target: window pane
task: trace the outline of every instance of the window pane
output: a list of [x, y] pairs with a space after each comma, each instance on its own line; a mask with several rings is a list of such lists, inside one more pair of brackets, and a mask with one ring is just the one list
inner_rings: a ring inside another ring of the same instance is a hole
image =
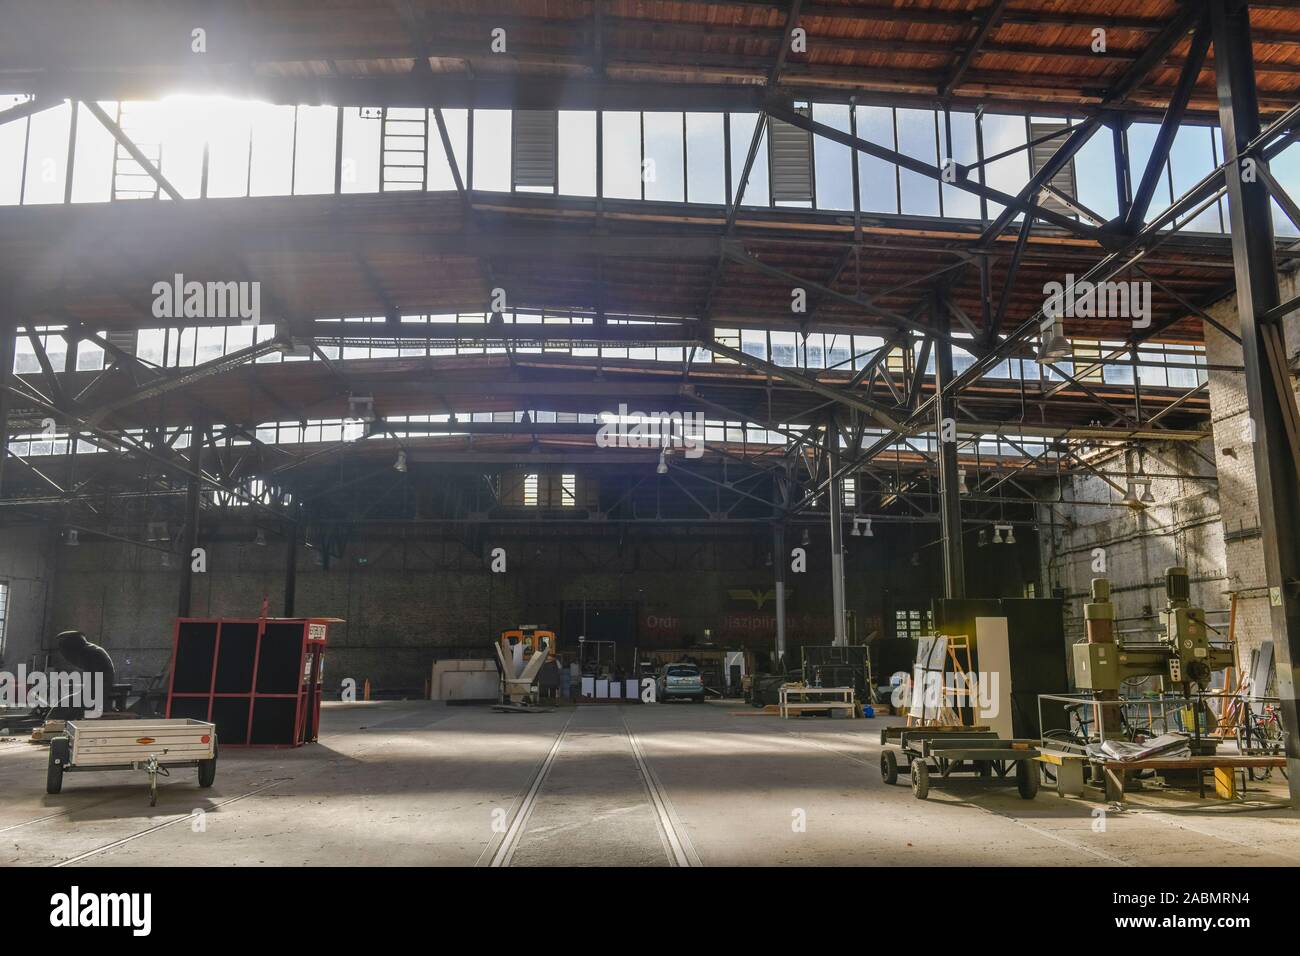
[[645, 154], [645, 199], [680, 202], [684, 200], [684, 141], [683, 114], [672, 112], [648, 112], [643, 114], [644, 120]]
[[686, 113], [687, 150], [687, 176], [688, 198], [690, 202], [721, 204], [725, 202], [724, 138], [723, 131], [724, 115], [719, 113]]

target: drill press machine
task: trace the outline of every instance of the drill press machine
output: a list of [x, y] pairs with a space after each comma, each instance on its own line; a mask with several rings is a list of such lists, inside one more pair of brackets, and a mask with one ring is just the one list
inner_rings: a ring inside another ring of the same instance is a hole
[[[1167, 603], [1160, 613], [1162, 632], [1155, 640], [1119, 641], [1114, 633], [1114, 606], [1110, 600], [1110, 584], [1106, 578], [1093, 579], [1091, 588], [1092, 602], [1085, 605], [1087, 641], [1072, 646], [1076, 685], [1081, 689], [1094, 691], [1099, 701], [1118, 701], [1123, 682], [1140, 677], [1159, 677], [1165, 686], [1180, 687], [1184, 697], [1191, 698], [1193, 684], [1201, 691], [1209, 690], [1212, 673], [1234, 665], [1232, 645], [1210, 644], [1203, 609], [1191, 606], [1188, 569], [1177, 566], [1166, 569], [1165, 583]], [[1100, 707], [1101, 738], [1115, 739], [1123, 735], [1118, 706]]]

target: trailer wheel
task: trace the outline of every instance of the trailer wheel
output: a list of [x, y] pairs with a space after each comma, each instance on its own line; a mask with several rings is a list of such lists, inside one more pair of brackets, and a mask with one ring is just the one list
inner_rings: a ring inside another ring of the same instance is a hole
[[64, 772], [64, 767], [70, 756], [70, 741], [64, 737], [52, 739], [50, 747], [47, 770], [47, 794], [60, 794], [62, 787]]
[[896, 784], [898, 779], [898, 764], [896, 755], [893, 751], [887, 749], [882, 752], [880, 760], [881, 773], [882, 779], [885, 784], [892, 785]]
[[914, 796], [918, 799], [924, 800], [928, 797], [929, 783], [929, 768], [923, 760], [918, 759], [911, 762], [911, 785]]
[[1017, 780], [1017, 788], [1021, 797], [1025, 799], [1032, 799], [1036, 797], [1040, 784], [1040, 772], [1037, 760], [1025, 759], [1017, 762], [1016, 772]]
[[206, 760], [198, 761], [198, 786], [202, 788], [210, 788], [214, 783], [217, 769], [218, 747], [218, 742], [214, 733], [213, 746], [213, 758]]

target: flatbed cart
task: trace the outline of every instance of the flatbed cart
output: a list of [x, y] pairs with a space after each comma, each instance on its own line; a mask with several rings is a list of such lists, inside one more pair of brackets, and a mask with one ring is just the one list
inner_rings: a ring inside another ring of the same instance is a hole
[[89, 720], [68, 722], [65, 736], [51, 740], [47, 774], [47, 794], [61, 793], [64, 774], [68, 772], [142, 770], [149, 774], [150, 806], [156, 806], [158, 776], [167, 776], [173, 768], [197, 768], [200, 788], [210, 788], [215, 780], [218, 751], [217, 733], [213, 723], [187, 718], [149, 720]]
[[974, 778], [993, 783], [1007, 778], [1014, 764], [1017, 789], [1023, 799], [1033, 799], [1038, 792], [1040, 779], [1038, 740], [1000, 738], [995, 731], [983, 726], [904, 726], [887, 728], [881, 730], [881, 771], [883, 782], [891, 785], [897, 782], [899, 774], [898, 748], [907, 764], [914, 796], [918, 799], [927, 799], [934, 774], [942, 781], [955, 774], [971, 774]]

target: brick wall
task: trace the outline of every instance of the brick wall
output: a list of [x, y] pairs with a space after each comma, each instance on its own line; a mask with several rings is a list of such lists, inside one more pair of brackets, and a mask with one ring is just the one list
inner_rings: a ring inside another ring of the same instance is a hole
[[[1063, 501], [1041, 507], [1040, 541], [1043, 553], [1044, 575], [1049, 587], [1064, 589], [1067, 599], [1067, 640], [1074, 641], [1084, 637], [1083, 610], [1093, 577], [1109, 577], [1120, 631], [1153, 631], [1158, 628], [1157, 612], [1165, 605], [1164, 574], [1167, 567], [1181, 564], [1190, 570], [1193, 601], [1211, 611], [1227, 609], [1228, 574], [1215, 472], [1208, 460], [1213, 450], [1208, 441], [1193, 445], [1178, 442], [1150, 443], [1144, 465], [1155, 501], [1138, 510], [1122, 504], [1123, 495], [1100, 477], [1077, 470], [1061, 487]], [[1124, 472], [1123, 457], [1097, 463], [1096, 467], [1108, 474]], [[1211, 623], [1227, 620], [1223, 614], [1213, 614]], [[1156, 477], [1178, 473], [1192, 478]], [[1111, 478], [1123, 487], [1124, 478]], [[1096, 568], [1104, 560], [1104, 574]]]
[[[560, 627], [561, 606], [579, 602], [624, 602], [636, 605], [641, 646], [679, 647], [709, 631], [716, 643], [770, 649], [773, 639], [769, 529], [764, 524], [751, 532], [673, 526], [620, 528], [493, 532], [487, 544], [507, 548], [507, 574], [488, 573], [480, 552], [453, 536], [356, 538], [326, 569], [312, 548], [299, 551], [296, 612], [344, 619], [331, 633], [326, 683], [333, 688], [344, 677], [369, 678], [378, 690], [420, 690], [434, 659], [458, 655], [467, 647], [485, 655], [493, 635], [524, 622]], [[76, 627], [111, 651], [124, 678], [159, 674], [167, 665], [179, 588], [179, 570], [165, 567], [160, 552], [84, 536], [78, 547], [53, 546], [59, 576], [46, 624], [25, 628], [21, 640], [32, 653], [60, 629]], [[873, 538], [846, 536], [846, 593], [860, 639], [888, 627], [894, 605], [928, 605], [940, 581], [937, 526], [877, 524]], [[256, 616], [265, 595], [273, 616], [282, 610], [285, 544], [271, 536], [264, 548], [253, 543], [253, 529], [211, 524], [200, 541], [208, 548], [208, 572], [193, 577], [193, 616]], [[829, 547], [824, 526], [812, 532], [806, 574], [788, 574], [788, 640], [796, 665], [798, 643], [830, 643]], [[973, 596], [1022, 595], [1024, 582], [1038, 580], [1037, 540], [1026, 528], [1015, 545], [998, 545], [998, 562], [989, 562], [984, 549], [968, 557]], [[799, 546], [801, 532], [788, 534], [789, 547]], [[576, 633], [560, 633], [561, 644], [574, 642]]]
[[[1220, 478], [1219, 487], [1231, 588], [1239, 592], [1237, 631], [1242, 661], [1249, 660], [1250, 651], [1272, 636], [1261, 536], [1254, 463], [1244, 373], [1211, 369], [1209, 383], [1212, 408], [1214, 455]], [[1209, 364], [1239, 367], [1244, 363], [1240, 346], [1206, 322], [1205, 333]], [[1207, 311], [1214, 319], [1235, 332], [1238, 328], [1235, 298], [1228, 298]], [[1300, 321], [1293, 312], [1286, 325], [1287, 352], [1293, 360], [1300, 343]], [[1281, 282], [1283, 301], [1297, 294], [1296, 275], [1282, 275]]]

